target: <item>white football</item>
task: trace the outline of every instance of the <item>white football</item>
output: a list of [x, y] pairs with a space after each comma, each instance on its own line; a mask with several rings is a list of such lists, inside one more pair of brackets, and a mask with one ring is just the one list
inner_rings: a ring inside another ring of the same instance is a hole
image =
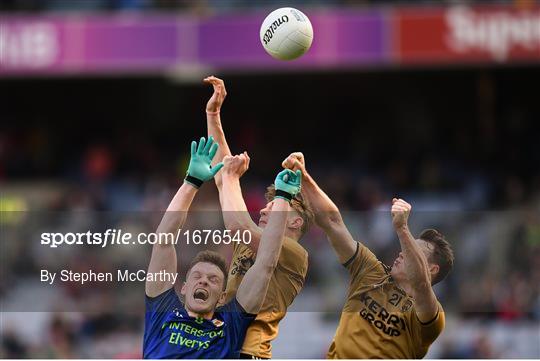
[[268, 53], [273, 57], [280, 60], [292, 60], [297, 58], [304, 54], [311, 46], [313, 39], [313, 29], [310, 21], [306, 15], [295, 8], [285, 7], [273, 11], [266, 17], [261, 26], [260, 33], [260, 39], [263, 46]]

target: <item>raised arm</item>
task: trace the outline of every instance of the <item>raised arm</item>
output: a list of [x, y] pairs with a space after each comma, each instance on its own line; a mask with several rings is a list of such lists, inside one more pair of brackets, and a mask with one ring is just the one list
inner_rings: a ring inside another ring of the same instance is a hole
[[[214, 178], [219, 192], [219, 197], [224, 219], [225, 228], [233, 232], [246, 230], [250, 232], [252, 237], [252, 242], [248, 245], [255, 253], [257, 251], [262, 231], [253, 221], [247, 209], [247, 207], [243, 198], [239, 179], [249, 167], [249, 163], [250, 159], [247, 152], [233, 157], [227, 143], [221, 122], [220, 111], [224, 100], [227, 94], [223, 80], [213, 76], [209, 76], [202, 81], [212, 85], [214, 91], [206, 106], [207, 122], [208, 135], [213, 137], [219, 146], [214, 162], [223, 161], [227, 164], [225, 171], [220, 173]], [[230, 158], [226, 162], [225, 157]], [[224, 175], [228, 178], [224, 181]]]
[[302, 174], [299, 170], [296, 173], [289, 170], [282, 170], [275, 179], [276, 193], [268, 222], [262, 233], [259, 249], [254, 265], [248, 270], [241, 283], [236, 294], [237, 300], [247, 313], [255, 314], [259, 312], [265, 298], [271, 277], [277, 265], [284, 237], [286, 223], [288, 212], [290, 208], [289, 202], [300, 190]]
[[399, 239], [404, 260], [405, 273], [411, 286], [412, 295], [415, 301], [415, 308], [418, 318], [422, 322], [428, 322], [436, 316], [438, 309], [437, 298], [433, 291], [431, 284], [431, 279], [428, 261], [419, 244], [412, 235], [408, 226], [408, 218], [412, 208], [410, 204], [401, 199], [393, 198], [391, 212], [393, 225]]
[[[176, 233], [184, 224], [187, 216], [187, 212], [200, 186], [205, 181], [211, 179], [219, 170], [223, 165], [219, 164], [212, 168], [211, 161], [219, 146], [215, 144], [212, 138], [205, 142], [205, 138], [201, 138], [199, 145], [194, 141], [191, 145], [191, 158], [186, 179], [173, 198], [166, 211], [157, 229], [156, 233]], [[177, 260], [175, 246], [170, 241], [168, 237], [163, 237], [166, 241], [163, 243], [157, 243], [153, 245], [151, 258], [148, 268], [148, 273], [156, 273], [162, 271], [169, 273], [173, 273], [177, 272]], [[155, 280], [157, 281], [147, 281], [145, 285], [145, 291], [147, 296], [152, 297], [156, 297], [174, 286], [169, 282]]]
[[301, 170], [303, 177], [303, 192], [314, 211], [315, 217], [315, 221], [319, 227], [321, 227], [326, 234], [341, 263], [345, 263], [353, 257], [357, 248], [357, 244], [354, 240], [343, 221], [342, 217], [338, 208], [319, 186], [306, 170], [304, 155], [300, 152], [295, 152], [290, 155], [284, 160], [282, 164], [284, 168], [295, 170]]
[[[215, 164], [222, 161], [225, 156], [232, 154], [228, 146], [221, 122], [220, 112], [224, 100], [227, 94], [223, 80], [213, 76], [209, 76], [202, 81], [213, 86], [213, 93], [206, 106], [207, 127], [208, 137], [212, 136], [219, 147], [217, 154], [212, 163]], [[221, 191], [222, 179], [220, 173], [214, 178], [219, 191]]]
[[262, 232], [261, 228], [256, 225], [252, 219], [249, 213], [242, 194], [240, 183], [240, 178], [249, 167], [250, 159], [246, 151], [242, 155], [227, 156], [223, 159], [224, 167], [222, 172], [222, 186], [220, 199], [225, 227], [233, 232], [248, 230], [251, 234], [251, 240], [249, 247], [255, 252], [257, 252]]

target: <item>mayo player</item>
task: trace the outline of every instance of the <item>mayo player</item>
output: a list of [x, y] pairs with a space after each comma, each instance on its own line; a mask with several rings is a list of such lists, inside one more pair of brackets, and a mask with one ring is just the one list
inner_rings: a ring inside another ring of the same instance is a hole
[[[157, 280], [146, 282], [146, 308], [143, 356], [150, 359], [173, 358], [238, 358], [244, 339], [246, 330], [257, 314], [265, 297], [269, 282], [277, 263], [284, 236], [287, 214], [290, 208], [289, 201], [300, 189], [301, 173], [285, 170], [279, 173], [275, 181], [276, 187], [283, 196], [275, 196], [273, 209], [268, 218], [268, 224], [261, 236], [257, 260], [244, 277], [234, 298], [222, 307], [217, 306], [224, 303], [227, 271], [224, 259], [218, 253], [207, 251], [200, 252], [192, 261], [187, 272], [186, 279], [181, 289], [182, 302], [171, 283]], [[212, 179], [222, 166], [227, 170], [232, 157], [226, 157], [223, 162], [211, 168], [211, 162], [217, 151], [218, 147], [211, 138], [206, 142], [202, 137], [199, 144], [192, 142], [191, 159], [185, 180], [170, 204], [158, 228], [157, 233], [174, 233], [183, 226], [190, 205], [202, 183]], [[174, 243], [154, 244], [148, 271], [152, 273], [163, 271], [174, 274], [177, 270], [177, 260]]]

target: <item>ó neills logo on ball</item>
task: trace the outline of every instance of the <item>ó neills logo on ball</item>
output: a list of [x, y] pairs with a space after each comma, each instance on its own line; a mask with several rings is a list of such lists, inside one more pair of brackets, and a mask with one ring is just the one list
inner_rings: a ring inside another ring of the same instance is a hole
[[274, 21], [268, 28], [265, 33], [263, 37], [263, 41], [266, 46], [270, 40], [271, 40], [276, 29], [281, 25], [289, 21], [289, 19], [287, 15], [283, 15], [283, 16]]

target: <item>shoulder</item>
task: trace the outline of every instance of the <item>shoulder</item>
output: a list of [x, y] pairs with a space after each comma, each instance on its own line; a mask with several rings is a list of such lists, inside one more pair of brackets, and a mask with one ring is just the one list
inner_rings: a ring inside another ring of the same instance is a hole
[[150, 297], [146, 296], [145, 305], [146, 310], [145, 315], [145, 337], [153, 332], [160, 327], [172, 317], [181, 317], [186, 314], [185, 310], [178, 296], [173, 288], [168, 290], [155, 297]]
[[299, 242], [292, 239], [288, 237], [285, 237], [282, 248], [282, 253], [283, 251], [294, 254], [299, 257], [306, 258], [308, 257], [308, 253], [305, 249]]
[[176, 306], [183, 307], [177, 294], [174, 287], [169, 289], [154, 297], [151, 297], [145, 294], [145, 302], [147, 310], [152, 311], [163, 311], [167, 310], [171, 306]]
[[234, 296], [228, 303], [216, 309], [216, 316], [222, 319], [226, 322], [235, 322], [239, 319], [244, 320], [251, 320], [255, 319], [257, 315], [246, 312], [239, 302], [237, 300]]
[[360, 242], [356, 242], [356, 248], [355, 253], [342, 265], [347, 269], [353, 274], [360, 273], [365, 274], [371, 272], [376, 272], [385, 275], [389, 273], [389, 267], [384, 265], [371, 250]]
[[298, 242], [293, 240], [289, 238], [285, 238], [283, 244], [279, 259], [278, 260], [278, 267], [276, 268], [276, 272], [282, 270], [286, 272], [300, 275], [304, 277], [307, 273], [308, 263], [308, 253]]

